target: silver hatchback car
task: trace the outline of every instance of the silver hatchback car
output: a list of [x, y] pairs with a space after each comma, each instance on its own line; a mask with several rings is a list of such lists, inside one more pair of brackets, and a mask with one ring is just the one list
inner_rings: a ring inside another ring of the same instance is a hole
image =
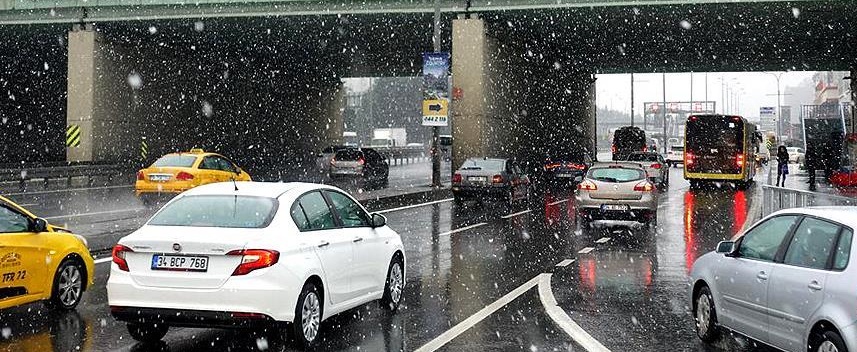
[[582, 227], [586, 229], [590, 225], [609, 225], [618, 224], [636, 227], [642, 224], [655, 224], [657, 220], [657, 205], [658, 193], [655, 185], [650, 182], [644, 169], [638, 163], [620, 162], [596, 163], [590, 168], [585, 176], [580, 180], [575, 195], [577, 218]]
[[720, 327], [725, 328], [785, 351], [804, 352], [857, 351], [857, 265], [850, 264], [850, 257], [857, 255], [852, 245], [854, 230], [857, 225], [857, 207], [809, 207], [783, 210], [770, 215], [756, 224], [735, 241], [720, 242], [716, 251], [704, 255], [697, 259], [691, 272], [689, 290], [697, 334], [703, 341], [710, 342], [716, 340]]

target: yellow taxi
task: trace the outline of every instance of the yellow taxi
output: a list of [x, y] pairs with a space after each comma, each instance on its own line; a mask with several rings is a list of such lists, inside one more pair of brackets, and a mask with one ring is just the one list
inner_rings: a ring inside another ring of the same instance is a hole
[[251, 176], [229, 159], [219, 154], [207, 152], [201, 149], [192, 149], [188, 152], [173, 153], [162, 156], [149, 167], [138, 171], [135, 187], [136, 194], [145, 203], [151, 203], [157, 196], [178, 194], [192, 188], [209, 183], [236, 181], [251, 181]]
[[86, 241], [83, 237], [76, 235], [65, 229], [50, 224], [9, 200], [0, 195], [0, 310], [42, 300], [49, 308], [59, 310], [70, 310], [76, 307], [81, 300], [83, 292], [94, 283], [94, 262], [88, 250]]

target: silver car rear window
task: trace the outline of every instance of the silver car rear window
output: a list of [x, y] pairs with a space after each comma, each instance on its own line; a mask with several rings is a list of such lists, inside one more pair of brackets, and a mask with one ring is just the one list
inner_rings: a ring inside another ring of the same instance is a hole
[[645, 174], [644, 170], [619, 167], [611, 167], [607, 168], [591, 168], [587, 176], [588, 178], [603, 182], [610, 182], [617, 183], [641, 180], [645, 178]]

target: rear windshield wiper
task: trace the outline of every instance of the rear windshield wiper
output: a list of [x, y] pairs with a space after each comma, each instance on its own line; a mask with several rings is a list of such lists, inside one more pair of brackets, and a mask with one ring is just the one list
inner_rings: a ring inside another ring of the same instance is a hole
[[618, 181], [616, 178], [608, 177], [597, 177], [596, 179], [600, 181], [615, 183], [619, 182]]

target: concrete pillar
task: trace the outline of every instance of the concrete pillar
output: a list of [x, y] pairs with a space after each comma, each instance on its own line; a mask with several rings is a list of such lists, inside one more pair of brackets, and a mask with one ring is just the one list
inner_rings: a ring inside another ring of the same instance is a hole
[[79, 126], [80, 142], [78, 146], [67, 147], [67, 161], [85, 161], [119, 163], [130, 163], [139, 159], [140, 129], [140, 115], [134, 105], [134, 91], [140, 88], [140, 77], [128, 78], [133, 69], [131, 61], [123, 48], [108, 43], [101, 35], [90, 26], [86, 27], [75, 26], [68, 34], [67, 126]]
[[487, 43], [483, 19], [453, 19], [452, 32], [452, 83], [453, 87], [462, 91], [462, 97], [452, 102], [452, 133], [453, 137], [452, 160], [452, 168], [457, 169], [468, 157], [485, 156], [488, 151], [486, 147], [484, 132], [487, 116], [485, 75], [484, 71], [487, 59]]
[[96, 59], [96, 38], [98, 34], [92, 29], [76, 28], [68, 33], [68, 72], [67, 95], [67, 127], [77, 126], [79, 130], [80, 144], [75, 147], [68, 147], [66, 153], [67, 161], [93, 161], [93, 135], [94, 88]]

